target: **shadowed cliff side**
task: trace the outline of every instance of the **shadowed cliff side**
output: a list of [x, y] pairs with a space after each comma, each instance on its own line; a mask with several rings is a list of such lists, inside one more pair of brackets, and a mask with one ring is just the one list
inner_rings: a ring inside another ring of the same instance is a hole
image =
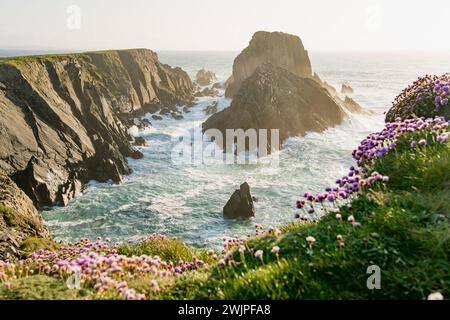
[[145, 49], [93, 52], [74, 54], [23, 57], [0, 59], [0, 130], [2, 142], [0, 146], [0, 166], [32, 200], [37, 207], [59, 204], [64, 205], [80, 191], [84, 182], [91, 180], [120, 182], [123, 174], [131, 173], [125, 157], [141, 158], [142, 154], [131, 147], [126, 125], [131, 118], [147, 111], [154, 112], [163, 108], [172, 108], [192, 101], [193, 85], [188, 75], [181, 68], [173, 68], [159, 62], [156, 53]]

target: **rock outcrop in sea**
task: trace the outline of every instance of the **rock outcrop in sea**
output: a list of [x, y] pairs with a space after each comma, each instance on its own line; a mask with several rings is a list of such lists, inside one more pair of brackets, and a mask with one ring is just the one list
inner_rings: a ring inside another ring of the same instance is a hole
[[234, 192], [224, 207], [223, 210], [224, 217], [230, 219], [245, 218], [249, 218], [255, 216], [255, 210], [253, 202], [253, 198], [250, 193], [250, 187], [247, 182], [245, 182], [239, 186], [241, 187]]
[[157, 53], [144, 49], [124, 50], [43, 56], [10, 58], [0, 60], [0, 129], [2, 140], [0, 147], [0, 166], [31, 199], [37, 207], [57, 205], [64, 205], [79, 192], [86, 181], [91, 180], [120, 182], [123, 175], [130, 173], [126, 157], [139, 158], [143, 155], [131, 146], [132, 137], [127, 132], [127, 125], [134, 125], [133, 118], [146, 112], [155, 112], [165, 107], [170, 111], [176, 110], [176, 106], [192, 101], [194, 87], [188, 75], [181, 68], [173, 68], [158, 61]]
[[201, 86], [207, 86], [211, 84], [218, 79], [214, 72], [208, 70], [202, 69], [198, 71], [196, 75], [196, 83]]
[[253, 36], [249, 44], [235, 59], [233, 65], [233, 71], [232, 75], [226, 82], [226, 89], [225, 96], [231, 98], [237, 93], [242, 83], [253, 74], [258, 67], [267, 61], [269, 61], [274, 65], [285, 69], [300, 77], [308, 78], [312, 76], [312, 69], [308, 54], [303, 45], [301, 39], [297, 36], [279, 32], [274, 32], [258, 31]]
[[[245, 80], [234, 97], [231, 106], [213, 115], [203, 123], [203, 130], [212, 129], [219, 129], [225, 138], [226, 129], [279, 129], [279, 136], [282, 142], [286, 137], [302, 135], [309, 131], [321, 131], [341, 123], [346, 114], [344, 110], [322, 86], [312, 79], [301, 77], [269, 62], [267, 62], [256, 69], [252, 76]], [[234, 141], [226, 141], [227, 146]]]

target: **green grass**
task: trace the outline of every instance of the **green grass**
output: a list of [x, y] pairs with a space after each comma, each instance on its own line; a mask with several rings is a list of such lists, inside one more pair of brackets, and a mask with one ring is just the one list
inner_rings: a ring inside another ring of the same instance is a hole
[[206, 262], [212, 262], [211, 258], [208, 254], [206, 249], [196, 249], [186, 244], [182, 241], [178, 239], [174, 239], [157, 237], [153, 237], [150, 239], [139, 243], [122, 245], [119, 249], [119, 254], [130, 256], [142, 256], [140, 255], [159, 256], [164, 261], [177, 263], [181, 259], [188, 261], [194, 256]]

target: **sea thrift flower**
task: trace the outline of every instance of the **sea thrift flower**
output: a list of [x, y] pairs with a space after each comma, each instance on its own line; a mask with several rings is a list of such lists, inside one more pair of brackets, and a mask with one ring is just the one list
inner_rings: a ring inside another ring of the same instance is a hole
[[309, 237], [306, 237], [306, 240], [310, 248], [312, 248], [312, 246], [315, 242], [317, 240], [313, 237], [311, 236], [307, 236]]
[[342, 220], [342, 215], [339, 213], [338, 213], [335, 215], [336, 219], [341, 220]]
[[262, 260], [263, 256], [263, 251], [261, 250], [257, 250], [255, 253], [255, 257]]
[[342, 234], [341, 236], [340, 234], [336, 236], [337, 241], [343, 241], [343, 239]]
[[353, 215], [350, 215], [347, 219], [349, 222], [354, 223], [355, 221], [355, 219]]
[[443, 295], [439, 292], [437, 292], [429, 294], [427, 300], [442, 300], [444, 299]]
[[422, 140], [419, 140], [418, 144], [422, 146], [425, 145], [427, 144], [425, 143], [427, 143], [425, 139], [420, 139]]
[[281, 249], [277, 246], [274, 246], [271, 251], [271, 253], [278, 255], [278, 254], [280, 250]]

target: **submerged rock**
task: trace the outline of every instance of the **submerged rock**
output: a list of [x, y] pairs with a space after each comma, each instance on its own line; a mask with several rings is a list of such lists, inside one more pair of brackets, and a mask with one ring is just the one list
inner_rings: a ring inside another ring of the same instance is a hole
[[224, 217], [229, 219], [244, 218], [249, 218], [255, 216], [255, 210], [252, 197], [250, 193], [250, 188], [247, 182], [242, 183], [239, 189], [234, 192], [224, 207], [223, 210]]
[[208, 70], [202, 69], [198, 71], [196, 75], [196, 83], [200, 85], [201, 86], [207, 86], [211, 84], [215, 81], [217, 80], [217, 78], [214, 72]]
[[196, 97], [206, 97], [204, 96], [212, 97], [216, 97], [220, 95], [220, 93], [217, 89], [211, 88], [206, 88], [201, 91], [197, 91], [194, 95]]
[[311, 65], [308, 54], [303, 45], [301, 39], [297, 36], [280, 32], [274, 32], [258, 31], [253, 36], [249, 44], [234, 60], [232, 76], [227, 80], [225, 96], [231, 98], [237, 93], [243, 82], [253, 74], [258, 67], [267, 61], [269, 61], [274, 65], [285, 69], [300, 77], [312, 78], [312, 72]]

